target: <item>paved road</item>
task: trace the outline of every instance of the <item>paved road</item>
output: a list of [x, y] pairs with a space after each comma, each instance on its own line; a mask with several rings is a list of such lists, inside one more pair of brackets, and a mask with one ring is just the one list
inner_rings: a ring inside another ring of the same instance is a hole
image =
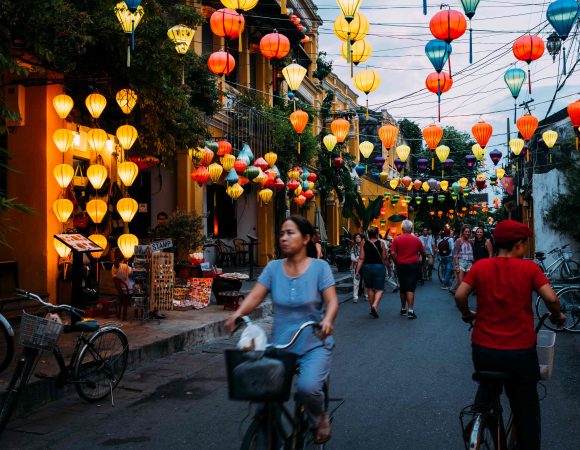
[[[397, 294], [386, 294], [380, 307], [380, 319], [372, 319], [365, 304], [343, 303], [336, 326], [337, 346], [332, 377], [332, 396], [344, 398], [345, 402], [335, 413], [334, 436], [328, 449], [398, 449], [415, 450], [462, 449], [458, 417], [461, 407], [469, 403], [475, 391], [475, 384], [470, 380], [471, 368], [467, 326], [460, 321], [450, 295], [433, 282], [419, 289], [416, 310], [419, 318], [413, 322], [399, 316], [399, 307]], [[1, 449], [210, 449], [225, 450], [238, 448], [249, 410], [247, 404], [227, 400], [222, 351], [233, 340], [223, 339], [195, 351], [176, 354], [127, 374], [116, 396], [116, 404], [86, 405], [74, 396], [53, 403], [28, 416], [14, 421], [0, 440]], [[572, 450], [580, 447], [580, 413], [578, 389], [580, 374], [580, 338], [572, 335], [558, 335], [554, 380], [546, 383], [547, 397], [542, 401], [544, 449]]]

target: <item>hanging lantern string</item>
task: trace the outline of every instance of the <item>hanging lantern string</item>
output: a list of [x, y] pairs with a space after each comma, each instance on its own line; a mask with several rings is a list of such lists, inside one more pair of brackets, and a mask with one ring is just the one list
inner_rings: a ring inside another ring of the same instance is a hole
[[473, 48], [472, 29], [472, 21], [470, 17], [469, 22], [469, 63], [472, 64], [473, 62]]

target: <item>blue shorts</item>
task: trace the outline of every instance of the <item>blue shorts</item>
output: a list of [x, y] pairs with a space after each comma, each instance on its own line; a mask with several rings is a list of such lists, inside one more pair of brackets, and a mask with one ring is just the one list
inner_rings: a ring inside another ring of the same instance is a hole
[[385, 266], [382, 264], [363, 264], [362, 269], [362, 273], [365, 285], [367, 289], [371, 289], [375, 290], [384, 291], [385, 275], [386, 277]]

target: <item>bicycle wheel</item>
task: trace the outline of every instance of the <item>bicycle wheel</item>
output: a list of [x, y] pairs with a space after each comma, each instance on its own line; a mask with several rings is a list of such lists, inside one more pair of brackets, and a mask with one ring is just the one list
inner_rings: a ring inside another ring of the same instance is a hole
[[567, 281], [578, 280], [580, 277], [580, 265], [576, 261], [570, 260], [565, 260], [562, 264], [560, 271], [560, 275], [562, 280]]
[[14, 411], [20, 396], [27, 383], [34, 366], [38, 354], [38, 350], [27, 348], [25, 348], [24, 352], [17, 364], [6, 392], [4, 398], [0, 411], [0, 433], [4, 430], [8, 422]]
[[437, 268], [438, 276], [439, 280], [442, 285], [444, 283], [445, 275], [445, 265], [440, 262], [439, 261], [438, 270]]
[[0, 373], [7, 368], [10, 364], [12, 360], [14, 353], [14, 338], [8, 332], [1, 320], [0, 323]]
[[266, 424], [263, 417], [259, 417], [255, 417], [245, 433], [240, 450], [272, 450], [280, 448], [284, 447], [273, 443], [269, 446], [268, 439], [268, 432]]
[[122, 379], [126, 367], [128, 356], [128, 343], [126, 335], [120, 330], [116, 328], [106, 328], [94, 334], [89, 341], [81, 350], [75, 363], [74, 372], [75, 387], [79, 396], [86, 401], [93, 402], [101, 400], [111, 393]]
[[571, 332], [576, 333], [580, 332], [580, 327], [577, 326], [580, 322], [580, 287], [575, 286], [567, 288], [561, 290], [557, 293], [560, 299], [560, 306], [562, 311], [567, 317], [567, 322], [564, 329]]
[[486, 414], [478, 414], [474, 421], [467, 448], [475, 450], [495, 450], [499, 447], [497, 446], [498, 424], [494, 417]]
[[[550, 312], [544, 302], [542, 298], [538, 295], [536, 299], [535, 304], [536, 315], [539, 321], [543, 315]], [[552, 323], [548, 318], [543, 322], [543, 326], [552, 331], [559, 332], [564, 330], [564, 328]]]

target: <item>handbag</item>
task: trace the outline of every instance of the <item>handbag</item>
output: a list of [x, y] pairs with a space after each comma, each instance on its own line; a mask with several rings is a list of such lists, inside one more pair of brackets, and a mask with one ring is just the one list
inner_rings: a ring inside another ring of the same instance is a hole
[[88, 177], [84, 176], [82, 170], [81, 165], [77, 164], [74, 174], [74, 186], [77, 187], [86, 187], [88, 183]]

